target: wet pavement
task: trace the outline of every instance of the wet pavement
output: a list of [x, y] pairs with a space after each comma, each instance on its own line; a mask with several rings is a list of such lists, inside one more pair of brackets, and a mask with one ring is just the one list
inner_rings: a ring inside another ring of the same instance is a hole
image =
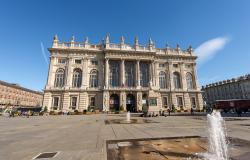
[[[191, 136], [187, 137], [178, 137], [156, 138], [123, 140], [115, 140], [107, 141], [107, 144], [108, 160], [136, 160], [141, 159], [160, 160], [164, 160], [168, 159], [175, 160], [191, 159], [193, 160], [204, 159], [203, 155], [209, 152], [208, 143], [207, 138], [195, 136]], [[235, 138], [229, 138], [229, 153], [230, 159], [235, 160], [249, 160], [250, 150], [250, 141], [243, 140]]]

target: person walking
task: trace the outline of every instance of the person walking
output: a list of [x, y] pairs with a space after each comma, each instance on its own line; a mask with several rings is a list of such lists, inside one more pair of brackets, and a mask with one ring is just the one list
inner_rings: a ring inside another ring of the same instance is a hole
[[191, 115], [193, 115], [193, 111], [194, 113], [192, 106], [191, 108]]

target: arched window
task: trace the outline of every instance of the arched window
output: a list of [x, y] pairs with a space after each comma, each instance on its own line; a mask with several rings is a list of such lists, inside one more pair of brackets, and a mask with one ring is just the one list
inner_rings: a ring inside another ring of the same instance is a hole
[[81, 88], [82, 78], [82, 73], [81, 69], [74, 69], [73, 74], [72, 86], [75, 87], [79, 88], [80, 86]]
[[61, 68], [57, 70], [55, 74], [55, 79], [54, 86], [57, 87], [63, 87], [64, 85], [65, 73], [64, 69], [61, 69]]
[[133, 72], [135, 71], [134, 64], [133, 62], [126, 62], [125, 65], [125, 86], [132, 87], [135, 85], [134, 80], [135, 82], [134, 77], [135, 73]]
[[193, 89], [194, 88], [193, 81], [193, 77], [191, 73], [187, 73], [186, 76], [187, 88], [189, 89]]
[[94, 88], [97, 87], [98, 87], [98, 71], [96, 70], [91, 70], [90, 75], [90, 87]]
[[178, 72], [174, 72], [173, 74], [174, 86], [176, 89], [180, 89], [181, 87], [181, 78], [179, 73]]
[[140, 85], [143, 87], [148, 87], [149, 83], [149, 64], [144, 62], [141, 62], [140, 65]]
[[164, 71], [161, 71], [159, 74], [159, 84], [161, 89], [167, 88], [166, 74]]

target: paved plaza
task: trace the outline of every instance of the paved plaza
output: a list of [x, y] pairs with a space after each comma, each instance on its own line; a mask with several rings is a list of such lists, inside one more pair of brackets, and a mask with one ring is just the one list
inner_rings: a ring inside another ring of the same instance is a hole
[[[132, 139], [145, 138], [170, 137], [187, 136], [207, 136], [207, 124], [205, 116], [181, 116], [159, 117], [146, 118], [150, 120], [155, 122], [153, 123], [127, 124], [115, 124], [113, 123], [105, 124], [105, 120], [110, 119], [125, 119], [126, 115], [115, 115], [98, 114], [94, 115], [62, 116], [39, 116], [27, 118], [21, 117], [10, 118], [0, 117], [0, 160], [31, 160], [40, 153], [45, 152], [51, 152], [58, 151], [57, 156], [50, 159], [65, 160], [105, 160], [107, 156], [106, 149], [106, 140]], [[250, 141], [250, 118], [242, 117], [226, 117], [226, 123], [228, 136], [242, 139]], [[134, 119], [144, 119], [140, 117], [131, 117]]]

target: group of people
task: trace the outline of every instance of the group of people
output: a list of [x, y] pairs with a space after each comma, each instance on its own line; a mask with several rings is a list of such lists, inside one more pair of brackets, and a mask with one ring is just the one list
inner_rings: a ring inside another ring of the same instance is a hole
[[32, 114], [28, 111], [24, 112], [16, 112], [12, 110], [10, 110], [5, 113], [8, 113], [8, 116], [9, 118], [17, 116], [23, 116], [29, 118], [30, 114]]

